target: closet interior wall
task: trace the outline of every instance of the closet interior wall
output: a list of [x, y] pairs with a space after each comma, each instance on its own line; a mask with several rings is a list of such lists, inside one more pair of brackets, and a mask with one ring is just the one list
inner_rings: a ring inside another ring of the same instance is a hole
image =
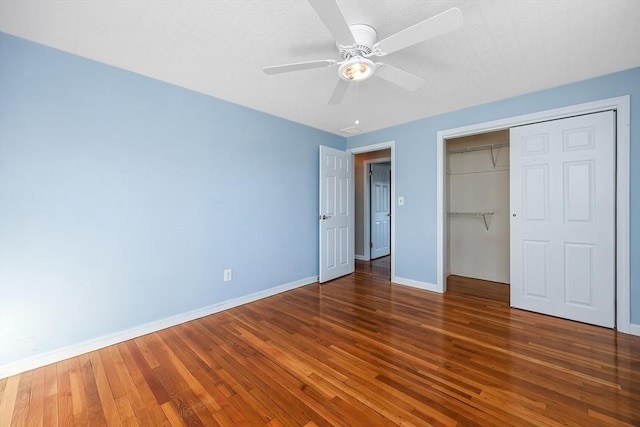
[[510, 283], [509, 225], [509, 131], [505, 130], [448, 140], [446, 146], [447, 153], [448, 249], [448, 273], [457, 275], [504, 283]]

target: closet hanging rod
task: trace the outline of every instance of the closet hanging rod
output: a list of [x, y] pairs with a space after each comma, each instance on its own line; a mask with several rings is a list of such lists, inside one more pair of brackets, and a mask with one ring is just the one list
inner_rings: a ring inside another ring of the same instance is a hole
[[456, 149], [447, 151], [448, 154], [452, 154], [470, 152], [486, 150], [491, 150], [497, 148], [508, 147], [509, 143], [507, 141], [506, 143], [502, 143], [486, 145], [471, 147], [460, 149]]

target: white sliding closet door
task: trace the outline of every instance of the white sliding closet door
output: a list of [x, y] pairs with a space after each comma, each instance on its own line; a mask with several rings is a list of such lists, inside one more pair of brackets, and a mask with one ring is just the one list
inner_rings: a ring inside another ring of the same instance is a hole
[[511, 303], [513, 307], [612, 328], [615, 323], [615, 112], [603, 112], [512, 128], [510, 138], [511, 187], [510, 191], [511, 217], [510, 245], [511, 257]]

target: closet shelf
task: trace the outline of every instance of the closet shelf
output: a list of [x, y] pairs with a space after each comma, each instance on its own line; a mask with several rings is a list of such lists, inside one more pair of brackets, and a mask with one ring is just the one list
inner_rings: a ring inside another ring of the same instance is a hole
[[486, 150], [491, 150], [491, 159], [494, 170], [496, 166], [496, 159], [494, 155], [494, 149], [510, 146], [508, 142], [505, 143], [501, 143], [486, 145], [471, 147], [460, 149], [455, 149], [447, 151], [448, 154], [461, 154], [469, 152], [481, 151]]
[[489, 224], [487, 220], [487, 217], [491, 216], [495, 213], [493, 212], [449, 212], [448, 214], [451, 216], [463, 216], [482, 217], [486, 230], [487, 231], [489, 231]]

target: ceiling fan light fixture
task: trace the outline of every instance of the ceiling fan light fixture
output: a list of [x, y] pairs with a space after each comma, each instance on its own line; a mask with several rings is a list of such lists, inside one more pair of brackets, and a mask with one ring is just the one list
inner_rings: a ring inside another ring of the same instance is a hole
[[350, 81], [362, 81], [367, 79], [372, 76], [375, 69], [375, 64], [369, 59], [361, 57], [353, 57], [343, 63], [339, 68], [339, 75], [343, 80]]

